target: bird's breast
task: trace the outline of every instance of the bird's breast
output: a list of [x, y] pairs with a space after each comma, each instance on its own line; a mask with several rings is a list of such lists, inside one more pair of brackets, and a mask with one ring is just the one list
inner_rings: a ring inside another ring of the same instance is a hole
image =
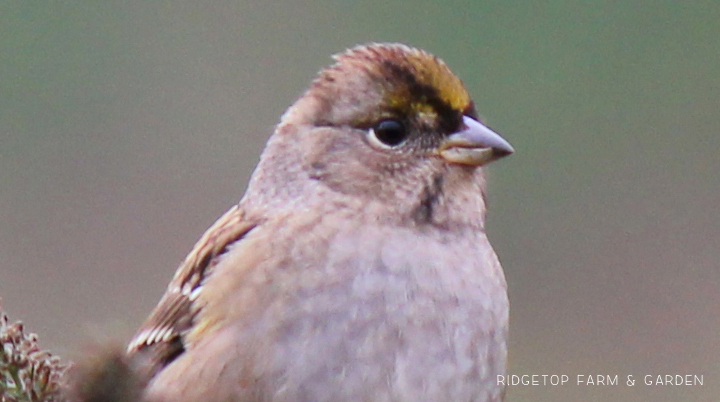
[[[249, 373], [254, 379], [249, 384], [275, 396], [273, 400], [315, 401], [374, 400], [466, 400], [489, 401], [502, 391], [494, 383], [497, 374], [504, 374], [505, 366], [508, 299], [502, 270], [483, 232], [444, 233], [376, 225], [339, 225], [335, 220], [325, 217], [292, 224], [309, 226], [285, 238], [284, 230], [274, 230], [266, 235], [257, 230], [233, 248], [219, 264], [205, 287], [223, 287], [224, 298], [213, 297], [225, 304], [225, 317], [216, 317], [219, 338], [224, 333], [233, 334], [228, 347], [243, 351], [235, 371], [224, 368], [225, 372]], [[224, 275], [224, 270], [245, 269], [243, 276]], [[233, 327], [223, 329], [223, 321]]]

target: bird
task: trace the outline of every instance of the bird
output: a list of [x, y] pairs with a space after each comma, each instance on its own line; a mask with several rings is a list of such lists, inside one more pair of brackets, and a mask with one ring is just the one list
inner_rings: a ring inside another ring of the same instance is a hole
[[180, 265], [161, 300], [128, 345], [128, 358], [144, 362], [144, 399], [151, 402], [238, 401], [375, 401], [502, 401], [505, 388], [495, 379], [506, 371], [509, 302], [504, 272], [485, 232], [486, 183], [483, 166], [513, 153], [513, 147], [478, 118], [475, 105], [463, 83], [441, 59], [423, 50], [398, 43], [371, 43], [355, 46], [333, 56], [334, 63], [322, 69], [306, 91], [284, 113], [261, 154], [244, 196], [206, 231]]

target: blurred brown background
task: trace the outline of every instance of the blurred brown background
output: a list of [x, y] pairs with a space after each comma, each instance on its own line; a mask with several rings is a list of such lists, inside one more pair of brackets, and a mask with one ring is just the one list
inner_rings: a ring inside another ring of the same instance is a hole
[[[41, 344], [65, 356], [76, 356], [86, 342], [106, 338], [126, 340], [154, 306], [178, 264], [207, 226], [239, 199], [262, 146], [284, 109], [297, 97], [333, 52], [367, 41], [403, 41], [440, 55], [466, 83], [487, 123], [513, 143], [517, 154], [489, 167], [491, 206], [489, 232], [506, 270], [511, 300], [510, 374], [619, 374], [620, 386], [511, 386], [507, 401], [716, 401], [720, 395], [720, 78], [720, 1], [585, 1], [557, 0], [542, 2], [297, 2], [291, 5], [231, 1], [77, 2], [0, 1], [0, 296], [7, 311], [41, 335]], [[703, 374], [704, 386], [642, 386], [644, 374]], [[633, 387], [624, 386], [627, 374], [640, 381]]]

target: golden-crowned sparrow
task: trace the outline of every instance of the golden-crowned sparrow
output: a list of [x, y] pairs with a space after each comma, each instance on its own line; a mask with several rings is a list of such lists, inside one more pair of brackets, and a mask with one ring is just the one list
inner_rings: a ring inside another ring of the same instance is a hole
[[146, 397], [153, 401], [500, 401], [504, 391], [495, 378], [505, 372], [508, 302], [503, 271], [485, 233], [485, 181], [481, 166], [513, 152], [511, 145], [479, 121], [474, 106], [462, 83], [441, 60], [423, 51], [398, 44], [373, 44], [356, 47], [334, 57], [337, 63], [322, 70], [307, 91], [289, 108], [269, 140], [242, 200], [208, 229], [178, 269], [164, 296], [129, 346], [129, 355], [146, 360], [149, 374]]

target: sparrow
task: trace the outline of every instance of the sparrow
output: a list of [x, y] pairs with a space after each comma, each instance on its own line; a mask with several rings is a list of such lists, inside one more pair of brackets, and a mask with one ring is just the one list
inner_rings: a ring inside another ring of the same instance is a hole
[[505, 391], [495, 378], [505, 373], [508, 325], [508, 298], [504, 273], [485, 232], [486, 199], [483, 166], [514, 152], [511, 145], [481, 122], [464, 84], [440, 59], [424, 51], [401, 44], [372, 44], [358, 46], [334, 56], [335, 63], [321, 70], [308, 89], [284, 114], [265, 147], [243, 198], [207, 230], [181, 264], [162, 299], [128, 346], [129, 358], [144, 361], [145, 400], [156, 402], [184, 401], [374, 401], [501, 401]]

